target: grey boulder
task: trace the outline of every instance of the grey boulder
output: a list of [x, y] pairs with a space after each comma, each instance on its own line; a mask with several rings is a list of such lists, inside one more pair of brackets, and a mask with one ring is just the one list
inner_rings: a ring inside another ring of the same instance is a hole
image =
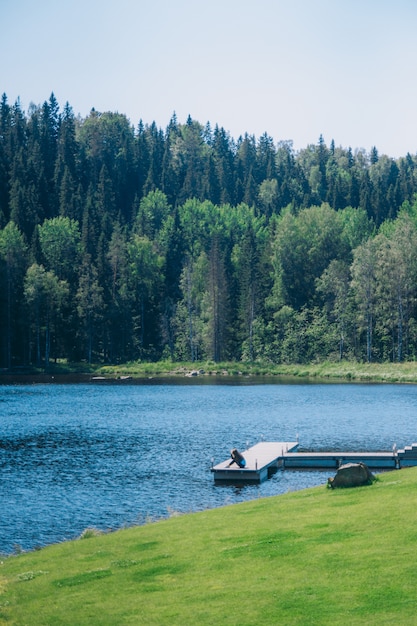
[[373, 475], [364, 463], [361, 462], [357, 463], [348, 463], [340, 466], [334, 478], [328, 478], [328, 484], [331, 488], [348, 487], [353, 487], [366, 485], [370, 485], [375, 479], [374, 475]]

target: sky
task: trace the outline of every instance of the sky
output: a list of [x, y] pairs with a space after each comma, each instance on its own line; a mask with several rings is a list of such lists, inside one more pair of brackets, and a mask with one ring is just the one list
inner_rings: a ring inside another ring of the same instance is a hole
[[417, 0], [69, 0], [0, 0], [0, 93], [6, 93], [10, 105], [19, 98], [22, 109], [27, 112], [30, 104], [41, 104], [54, 93], [62, 110], [67, 101], [76, 115], [87, 116], [91, 109], [124, 113], [136, 128], [139, 120], [165, 129], [174, 113], [181, 124], [189, 116], [201, 123], [221, 126], [235, 139], [247, 133], [258, 138], [265, 132], [276, 141], [292, 140], [296, 151], [317, 143], [321, 134], [328, 146], [333, 139], [336, 145], [369, 151], [374, 146], [383, 154], [396, 158], [417, 152]]

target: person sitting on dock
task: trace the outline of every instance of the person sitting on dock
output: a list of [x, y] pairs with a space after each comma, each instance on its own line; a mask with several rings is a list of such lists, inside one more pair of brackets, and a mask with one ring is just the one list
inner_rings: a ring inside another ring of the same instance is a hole
[[232, 461], [228, 464], [229, 468], [233, 463], [236, 463], [240, 468], [244, 468], [246, 465], [246, 461], [242, 454], [235, 448], [231, 450], [231, 455]]

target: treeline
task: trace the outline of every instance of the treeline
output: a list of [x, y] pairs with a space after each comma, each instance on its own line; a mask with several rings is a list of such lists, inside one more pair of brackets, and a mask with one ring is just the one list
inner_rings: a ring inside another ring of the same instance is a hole
[[299, 363], [323, 359], [394, 360], [415, 359], [417, 350], [417, 157], [409, 155], [396, 160], [380, 154], [327, 145], [321, 136], [317, 144], [295, 153], [290, 141], [275, 143], [266, 133], [258, 139], [247, 134], [236, 141], [222, 128], [205, 126], [190, 118], [180, 125], [174, 114], [166, 130], [140, 122], [135, 129], [123, 114], [91, 112], [85, 120], [75, 116], [68, 102], [61, 111], [53, 93], [47, 102], [23, 112], [18, 101], [10, 106], [4, 94], [0, 106], [0, 320], [1, 326], [0, 367], [32, 364], [47, 367], [51, 359], [65, 358], [71, 361], [114, 362], [168, 358], [175, 360], [264, 360]]

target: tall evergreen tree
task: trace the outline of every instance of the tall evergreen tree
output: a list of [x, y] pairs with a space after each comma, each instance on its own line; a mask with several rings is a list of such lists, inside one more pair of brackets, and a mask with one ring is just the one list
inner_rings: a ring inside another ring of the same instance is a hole
[[255, 136], [250, 136], [246, 133], [244, 137], [239, 140], [236, 155], [236, 199], [237, 203], [244, 202], [249, 205], [254, 205], [257, 198], [257, 184], [255, 178], [257, 171], [257, 150]]
[[41, 109], [39, 122], [40, 140], [40, 150], [43, 173], [42, 186], [40, 192], [40, 199], [44, 214], [46, 218], [54, 217], [57, 213], [57, 204], [58, 200], [55, 187], [55, 182], [54, 178], [58, 147], [58, 139], [60, 123], [59, 105], [53, 93], [52, 93], [48, 101], [45, 101]]
[[266, 179], [272, 179], [276, 177], [276, 165], [275, 161], [276, 157], [276, 153], [273, 139], [265, 132], [259, 139], [257, 147], [257, 165], [256, 178], [258, 183], [259, 183]]
[[11, 132], [11, 118], [12, 120], [11, 108], [8, 103], [6, 94], [3, 93], [0, 104], [0, 228], [3, 228], [9, 220], [10, 184], [11, 165], [12, 159], [11, 148], [10, 144], [11, 140], [10, 136]]
[[213, 140], [212, 145], [215, 157], [216, 168], [220, 187], [220, 204], [233, 204], [235, 200], [234, 159], [234, 149], [230, 138], [223, 127], [219, 128], [217, 124], [213, 133]]

